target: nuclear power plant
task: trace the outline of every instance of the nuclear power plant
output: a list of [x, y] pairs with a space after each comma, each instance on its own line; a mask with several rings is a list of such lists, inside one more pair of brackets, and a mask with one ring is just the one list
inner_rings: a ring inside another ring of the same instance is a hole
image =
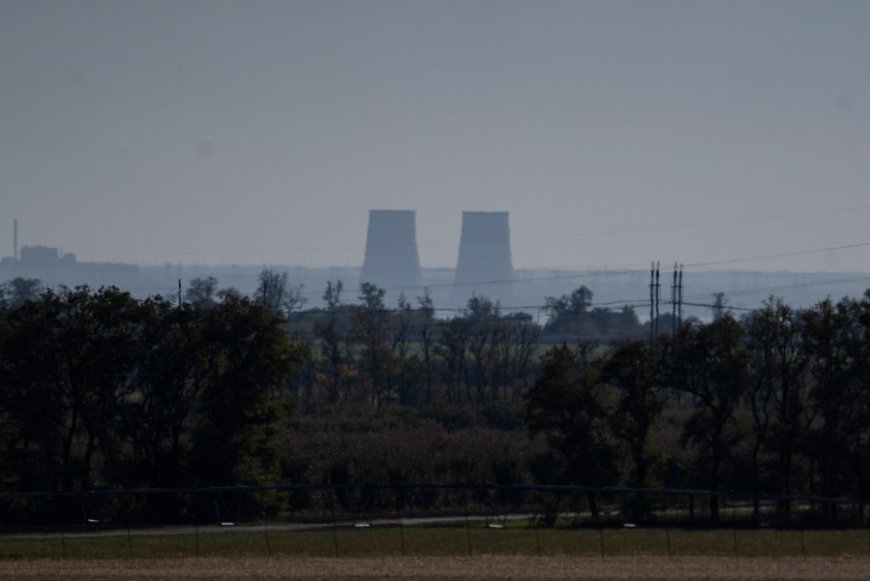
[[[370, 210], [364, 266], [270, 266], [288, 274], [289, 281], [316, 293], [330, 282], [342, 281], [351, 295], [359, 282], [371, 282], [388, 291], [384, 303], [393, 308], [401, 291], [412, 304], [428, 289], [435, 305], [448, 316], [463, 311], [472, 295], [484, 296], [506, 307], [525, 309], [524, 305], [541, 305], [550, 297], [569, 294], [581, 283], [594, 290], [596, 299], [628, 305], [636, 302], [637, 290], [646, 288], [649, 271], [567, 270], [555, 269], [513, 270], [508, 212], [463, 212], [461, 238], [456, 268], [441, 266], [421, 267], [416, 238], [416, 213], [411, 210]], [[174, 297], [180, 281], [186, 285], [195, 278], [216, 277], [224, 288], [232, 288], [252, 297], [257, 291], [262, 265], [216, 265], [169, 263], [149, 265], [80, 261], [75, 254], [56, 247], [22, 242], [20, 223], [14, 219], [7, 229], [0, 223], [0, 240], [7, 240], [8, 256], [0, 256], [0, 286], [17, 278], [36, 279], [47, 289], [87, 285], [94, 289], [114, 285], [141, 299], [157, 295]], [[861, 296], [866, 289], [866, 277], [841, 281], [842, 274], [829, 273], [724, 271], [707, 273], [693, 273], [691, 283], [699, 295], [710, 294], [726, 287], [760, 302], [768, 296], [758, 290], [773, 287], [803, 289], [790, 292], [783, 297], [794, 304], [812, 306], [820, 296]], [[690, 314], [701, 317], [708, 316], [708, 309], [698, 307]]]
[[[504, 283], [514, 279], [510, 242], [509, 212], [465, 211], [462, 215], [462, 226], [457, 266], [453, 278], [456, 285], [451, 298], [462, 303], [474, 294], [496, 294], [495, 298], [503, 297], [510, 293], [510, 287]], [[364, 262], [360, 274], [360, 282], [370, 282], [387, 289], [397, 289], [418, 290], [422, 283], [421, 270], [416, 239], [415, 210], [370, 210]]]
[[383, 288], [419, 287], [421, 283], [421, 272], [416, 240], [415, 210], [370, 210], [364, 261], [360, 275], [360, 281], [373, 283]]
[[501, 283], [512, 280], [514, 274], [511, 255], [509, 221], [509, 212], [493, 212], [467, 211], [462, 214], [462, 225], [458, 259], [455, 275], [455, 284], [475, 287], [483, 283], [497, 281]]

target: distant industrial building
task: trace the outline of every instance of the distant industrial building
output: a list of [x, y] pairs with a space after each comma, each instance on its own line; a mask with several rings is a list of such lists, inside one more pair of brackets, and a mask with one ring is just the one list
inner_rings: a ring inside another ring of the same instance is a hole
[[83, 284], [96, 288], [104, 286], [117, 286], [123, 288], [137, 287], [140, 281], [140, 267], [136, 265], [116, 263], [92, 262], [78, 262], [75, 254], [62, 252], [59, 248], [39, 245], [22, 247], [19, 251], [16, 244], [15, 252], [19, 257], [6, 257], [0, 260], [0, 281], [6, 281], [17, 277], [39, 279], [46, 288], [61, 285], [75, 286]]
[[419, 287], [421, 283], [421, 272], [416, 237], [415, 210], [370, 210], [364, 261], [360, 275], [360, 282], [370, 282], [387, 289], [400, 289], [410, 287]]
[[467, 211], [462, 213], [462, 225], [458, 259], [455, 276], [456, 286], [471, 287], [462, 292], [482, 292], [490, 286], [498, 284], [503, 286], [514, 279], [510, 242], [509, 212], [491, 212]]
[[[323, 305], [318, 298], [328, 282], [342, 281], [348, 292], [345, 302], [354, 302], [358, 282], [369, 281], [389, 290], [386, 303], [392, 308], [400, 291], [413, 303], [428, 286], [436, 306], [448, 313], [464, 308], [473, 294], [500, 301], [503, 306], [517, 308], [545, 304], [546, 298], [569, 294], [582, 283], [594, 291], [595, 304], [610, 304], [612, 308], [635, 305], [648, 289], [649, 270], [569, 270], [517, 269], [513, 268], [508, 212], [463, 212], [457, 267], [421, 268], [416, 238], [415, 212], [410, 210], [370, 210], [364, 266], [314, 267], [271, 265], [271, 269], [287, 273], [290, 285], [303, 285], [309, 308]], [[180, 263], [150, 266], [105, 262], [85, 262], [59, 248], [41, 245], [18, 246], [18, 221], [13, 223], [11, 255], [0, 259], [0, 285], [18, 277], [39, 279], [45, 288], [72, 287], [85, 284], [94, 289], [114, 285], [139, 298], [157, 295], [176, 300], [179, 282], [186, 288], [192, 279], [216, 276], [219, 288], [231, 287], [248, 296], [255, 294], [262, 265], [184, 265]], [[823, 296], [862, 296], [868, 285], [868, 273], [816, 272], [691, 272], [684, 283], [693, 295], [706, 296], [725, 289], [729, 296], [741, 297], [732, 305], [736, 308], [754, 308], [768, 297], [770, 288], [780, 288], [782, 297], [795, 309], [813, 305]], [[688, 307], [684, 315], [710, 318], [710, 308], [702, 306]], [[541, 315], [541, 310], [529, 310], [531, 314]]]
[[71, 253], [62, 253], [59, 248], [37, 245], [35, 246], [24, 246], [20, 252], [19, 264], [28, 267], [55, 267], [61, 265], [68, 265], [76, 263], [76, 256]]

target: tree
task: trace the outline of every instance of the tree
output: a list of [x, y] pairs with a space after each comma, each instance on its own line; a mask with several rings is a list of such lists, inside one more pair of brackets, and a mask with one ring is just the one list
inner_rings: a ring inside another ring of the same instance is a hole
[[[850, 348], [857, 333], [851, 317], [849, 301], [845, 300], [836, 305], [829, 299], [825, 299], [803, 313], [801, 317], [803, 324], [801, 331], [803, 353], [809, 356], [810, 403], [816, 414], [808, 441], [811, 446], [812, 459], [818, 462], [822, 496], [833, 497], [846, 492], [844, 478], [850, 471], [848, 467], [852, 458], [849, 453], [849, 432], [851, 411], [860, 400], [864, 386], [855, 381], [855, 350]], [[826, 505], [829, 516], [833, 516], [834, 505]]]
[[283, 320], [263, 306], [246, 299], [237, 299], [209, 308], [203, 314], [203, 335], [208, 341], [205, 367], [208, 371], [193, 436], [193, 453], [199, 485], [239, 485], [275, 482], [280, 478], [280, 460], [277, 435], [293, 409], [286, 389], [290, 378], [306, 356], [305, 350], [290, 340], [284, 328]]
[[470, 356], [470, 365], [467, 369], [471, 378], [466, 384], [474, 385], [476, 392], [474, 400], [479, 404], [483, 402], [486, 394], [486, 388], [492, 381], [493, 370], [497, 362], [498, 352], [495, 335], [498, 331], [498, 323], [500, 319], [500, 305], [486, 297], [475, 295], [468, 301], [468, 312], [467, 317], [470, 321], [468, 340], [468, 352]]
[[[793, 493], [794, 463], [804, 428], [807, 395], [806, 390], [806, 369], [808, 361], [806, 353], [801, 347], [801, 321], [792, 308], [784, 304], [774, 304], [774, 322], [771, 397], [774, 421], [771, 427], [771, 447], [777, 458], [776, 477], [779, 483], [779, 494], [785, 498]], [[781, 502], [783, 515], [788, 519], [790, 511], [790, 503], [785, 500]]]
[[37, 300], [42, 290], [41, 280], [17, 277], [3, 285], [4, 302], [11, 308], [16, 308], [22, 306], [25, 302]]
[[420, 348], [423, 359], [426, 387], [426, 397], [430, 402], [433, 397], [432, 364], [434, 342], [436, 327], [434, 316], [434, 304], [429, 289], [426, 288], [423, 295], [417, 297], [418, 308], [416, 313], [419, 324]]
[[414, 317], [413, 309], [406, 299], [404, 293], [400, 293], [396, 310], [390, 319], [390, 351], [394, 356], [397, 367], [398, 377], [398, 390], [400, 403], [407, 405], [415, 399], [413, 391], [412, 369], [416, 368], [417, 358], [410, 355], [412, 325]]
[[[466, 373], [467, 354], [471, 324], [468, 318], [457, 316], [447, 320], [441, 320], [438, 326], [438, 338], [435, 347], [435, 352], [444, 362], [443, 370], [447, 393], [447, 398], [450, 403], [458, 403], [463, 399], [461, 395]], [[471, 401], [471, 394], [466, 392], [466, 400]]]
[[286, 317], [299, 308], [305, 303], [305, 299], [302, 295], [302, 286], [288, 286], [287, 279], [287, 273], [278, 273], [268, 268], [263, 268], [258, 277], [258, 286], [255, 299], [260, 302], [273, 312], [282, 316]]
[[387, 342], [387, 331], [388, 315], [384, 303], [385, 290], [372, 283], [364, 282], [360, 285], [360, 299], [363, 305], [353, 313], [353, 335], [362, 346], [362, 367], [370, 382], [372, 407], [377, 408], [391, 400], [392, 378], [391, 374], [392, 358]]
[[314, 325], [314, 334], [320, 341], [320, 350], [323, 363], [328, 403], [333, 404], [337, 403], [341, 397], [348, 398], [350, 394], [346, 386], [347, 375], [345, 360], [345, 353], [342, 347], [348, 333], [345, 327], [342, 312], [341, 294], [343, 289], [342, 281], [328, 281], [323, 297], [326, 307], [325, 315], [317, 319]]
[[550, 313], [550, 322], [554, 322], [562, 317], [570, 316], [574, 316], [585, 313], [590, 305], [594, 294], [587, 286], [583, 285], [576, 289], [569, 295], [563, 295], [559, 298], [551, 297], [546, 297], [545, 302], [545, 309]]
[[749, 370], [749, 388], [746, 398], [752, 418], [752, 449], [751, 456], [753, 493], [756, 495], [753, 500], [753, 516], [756, 521], [760, 518], [761, 467], [761, 455], [765, 447], [770, 446], [770, 434], [774, 419], [774, 395], [775, 385], [784, 362], [783, 355], [789, 352], [782, 347], [789, 345], [788, 339], [793, 317], [780, 298], [771, 297], [763, 303], [763, 308], [752, 312], [744, 319], [747, 342], [751, 355]]
[[500, 318], [501, 314], [501, 309], [499, 301], [494, 302], [486, 296], [474, 294], [467, 302], [467, 317], [476, 323], [484, 323], [491, 322]]
[[198, 307], [205, 307], [214, 305], [218, 281], [215, 277], [210, 276], [206, 278], [195, 278], [191, 280], [187, 290], [185, 292], [185, 300], [190, 303]]
[[[543, 435], [549, 446], [559, 454], [564, 463], [561, 478], [567, 482], [589, 486], [600, 486], [612, 483], [615, 475], [613, 449], [608, 439], [606, 416], [603, 406], [599, 367], [593, 363], [581, 368], [574, 352], [565, 345], [550, 348], [542, 357], [540, 376], [529, 392], [526, 399], [526, 420], [531, 438]], [[598, 510], [591, 498], [593, 512]]]
[[127, 399], [122, 403], [124, 430], [130, 439], [131, 453], [129, 478], [137, 483], [145, 483], [150, 487], [176, 487], [190, 484], [191, 475], [187, 474], [190, 446], [190, 436], [194, 428], [194, 412], [199, 404], [210, 373], [209, 363], [214, 360], [210, 357], [211, 341], [205, 334], [204, 309], [187, 304], [175, 309], [170, 302], [157, 297], [141, 302], [142, 322], [142, 342], [147, 348], [143, 349], [139, 363], [140, 370], [135, 379], [137, 397]]
[[222, 302], [226, 302], [232, 300], [237, 300], [243, 297], [243, 294], [237, 288], [233, 287], [227, 287], [216, 291], [215, 296]]
[[3, 324], [4, 338], [2, 358], [0, 362], [0, 406], [7, 442], [2, 469], [8, 472], [7, 485], [22, 490], [61, 490], [64, 479], [63, 439], [68, 417], [68, 407], [62, 397], [60, 381], [60, 355], [56, 344], [57, 324], [61, 312], [60, 299], [53, 292], [45, 292], [39, 301], [30, 301], [4, 314]]
[[711, 308], [714, 319], [722, 318], [725, 314], [729, 312], [727, 309], [728, 300], [724, 292], [719, 291], [712, 294], [713, 302]]
[[594, 293], [585, 286], [581, 286], [569, 295], [563, 295], [559, 298], [547, 297], [544, 309], [549, 316], [543, 330], [544, 334], [562, 341], [570, 341], [579, 337], [583, 340], [604, 342], [611, 341], [624, 341], [641, 336], [642, 327], [632, 307], [624, 307], [617, 313], [606, 308], [598, 307], [590, 309]]
[[[742, 340], [742, 328], [738, 322], [726, 314], [707, 325], [696, 327], [684, 327], [675, 339], [672, 362], [671, 381], [675, 388], [691, 396], [696, 409], [683, 427], [682, 442], [693, 442], [701, 445], [702, 461], [707, 465], [707, 476], [705, 484], [712, 490], [719, 490], [722, 479], [722, 467], [729, 450], [739, 437], [733, 427], [733, 418], [746, 390], [749, 354]], [[711, 518], [716, 521], [719, 516], [718, 498], [714, 496], [710, 499]]]
[[648, 442], [651, 429], [663, 410], [665, 402], [658, 384], [660, 380], [658, 354], [649, 343], [636, 341], [622, 345], [613, 352], [603, 366], [602, 377], [609, 384], [617, 389], [619, 393], [615, 408], [610, 417], [610, 426], [614, 433], [623, 440], [629, 449], [634, 468], [632, 486], [643, 488], [647, 485], [647, 475], [651, 459], [648, 449]]
[[[63, 296], [73, 312], [72, 320], [80, 323], [65, 350], [74, 353], [73, 341], [77, 341], [80, 349], [79, 360], [70, 362], [69, 386], [82, 397], [81, 417], [86, 439], [81, 476], [81, 490], [90, 489], [94, 454], [101, 442], [104, 459], [115, 461], [117, 452], [113, 449], [118, 431], [118, 410], [124, 400], [135, 392], [135, 375], [143, 345], [141, 341], [141, 315], [139, 303], [128, 293], [112, 287], [103, 288], [92, 294], [84, 286], [72, 291], [65, 291]], [[76, 375], [75, 364], [80, 366]]]
[[853, 365], [850, 380], [850, 389], [845, 446], [851, 458], [850, 464], [853, 481], [853, 498], [867, 498], [870, 487], [870, 427], [870, 290], [866, 290], [861, 300], [842, 300], [851, 322], [851, 331], [848, 336], [847, 347]]
[[43, 486], [69, 491], [74, 489], [87, 490], [92, 486], [92, 470], [98, 446], [103, 445], [104, 455], [111, 456], [110, 448], [114, 443], [120, 402], [132, 393], [132, 381], [140, 347], [137, 333], [140, 325], [137, 303], [129, 294], [114, 288], [102, 289], [93, 294], [86, 286], [73, 289], [64, 289], [58, 294], [47, 291], [36, 301], [28, 301], [9, 315], [9, 336], [2, 370], [9, 409], [20, 427], [21, 449], [27, 451], [36, 446], [36, 455], [44, 458], [45, 466], [24, 473], [41, 474], [41, 478], [51, 478]]
[[502, 331], [503, 339], [502, 350], [503, 354], [502, 365], [510, 378], [511, 398], [514, 402], [518, 396], [523, 396], [529, 388], [532, 371], [535, 366], [534, 355], [537, 346], [540, 329], [538, 325], [532, 321], [531, 315], [520, 313], [508, 318], [502, 318]]
[[569, 301], [570, 305], [570, 310], [577, 313], [585, 313], [590, 304], [591, 304], [594, 293], [584, 285], [583, 285], [571, 293]]
[[335, 283], [328, 281], [322, 298], [326, 304], [327, 310], [335, 311], [341, 304], [341, 294], [343, 290], [343, 284], [341, 280], [337, 280]]

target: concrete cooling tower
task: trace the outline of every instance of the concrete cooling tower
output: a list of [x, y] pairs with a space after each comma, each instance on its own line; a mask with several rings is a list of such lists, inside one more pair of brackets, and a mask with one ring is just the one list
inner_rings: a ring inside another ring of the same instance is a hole
[[[371, 282], [383, 288], [404, 287], [416, 287], [420, 285], [421, 273], [416, 238], [415, 211], [409, 210], [370, 210], [365, 255], [359, 282]], [[411, 297], [413, 292], [407, 293]]]
[[[459, 285], [465, 286], [468, 293], [490, 291], [490, 285], [478, 285], [490, 281], [509, 281], [513, 279], [513, 270], [510, 245], [509, 212], [473, 212], [465, 211], [463, 215], [458, 261], [454, 280]], [[498, 288], [492, 284], [492, 289]]]

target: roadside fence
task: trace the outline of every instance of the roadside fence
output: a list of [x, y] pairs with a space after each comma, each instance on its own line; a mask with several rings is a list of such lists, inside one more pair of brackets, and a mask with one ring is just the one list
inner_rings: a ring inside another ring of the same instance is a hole
[[870, 554], [870, 524], [866, 500], [797, 496], [771, 496], [700, 490], [512, 484], [377, 484], [300, 484], [172, 489], [121, 489], [80, 492], [0, 494], [0, 558], [52, 558], [251, 555], [359, 556], [516, 554], [543, 555], [720, 555], [724, 556]]

